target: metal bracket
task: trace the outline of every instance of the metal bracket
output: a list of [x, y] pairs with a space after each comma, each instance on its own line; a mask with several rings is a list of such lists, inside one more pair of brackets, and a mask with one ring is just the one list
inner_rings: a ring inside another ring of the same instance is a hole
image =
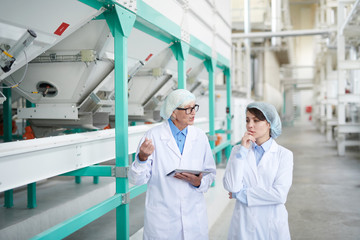
[[233, 130], [225, 130], [225, 134], [232, 134], [233, 132]]
[[209, 135], [207, 136], [209, 141], [216, 141], [217, 140], [217, 136], [215, 135]]
[[128, 177], [129, 167], [113, 167], [112, 170], [112, 176], [118, 178], [126, 178]]
[[122, 198], [122, 204], [129, 204], [130, 202], [130, 192], [125, 193], [121, 194]]

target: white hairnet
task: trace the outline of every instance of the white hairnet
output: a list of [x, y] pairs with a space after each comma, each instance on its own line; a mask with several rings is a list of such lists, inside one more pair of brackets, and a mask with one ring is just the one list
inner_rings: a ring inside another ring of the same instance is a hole
[[182, 105], [186, 105], [190, 103], [190, 102], [194, 102], [196, 99], [194, 95], [195, 94], [193, 94], [187, 90], [183, 89], [177, 89], [169, 94], [166, 98], [161, 108], [160, 112], [160, 116], [165, 119], [169, 119], [173, 111], [178, 107]]
[[249, 104], [248, 103], [247, 109], [254, 108], [255, 108], [261, 111], [265, 117], [268, 123], [269, 121], [271, 128], [270, 136], [274, 139], [281, 135], [282, 129], [281, 119], [280, 118], [276, 109], [273, 105], [267, 103], [261, 102], [254, 102]]

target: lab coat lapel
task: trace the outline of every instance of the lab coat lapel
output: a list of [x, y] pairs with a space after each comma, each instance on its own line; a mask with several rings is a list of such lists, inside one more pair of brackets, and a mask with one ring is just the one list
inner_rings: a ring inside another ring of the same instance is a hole
[[179, 149], [173, 136], [168, 122], [166, 120], [164, 127], [165, 129], [162, 134], [161, 139], [166, 142], [167, 146], [180, 158], [181, 158], [181, 154]]
[[248, 159], [249, 161], [248, 163], [250, 167], [253, 172], [255, 177], [256, 177], [256, 181], [257, 179], [257, 171], [258, 173], [257, 168], [255, 154], [253, 149], [252, 148], [250, 152], [249, 150], [249, 153], [250, 155]]
[[266, 164], [267, 161], [269, 161], [269, 159], [272, 159], [273, 154], [277, 152], [278, 148], [278, 144], [273, 140], [269, 150], [265, 152], [259, 164], [259, 166], [262, 165]]
[[183, 154], [191, 152], [192, 147], [194, 146], [193, 142], [197, 140], [196, 137], [196, 133], [193, 128], [192, 126], [188, 126], [188, 129], [185, 143], [184, 147]]

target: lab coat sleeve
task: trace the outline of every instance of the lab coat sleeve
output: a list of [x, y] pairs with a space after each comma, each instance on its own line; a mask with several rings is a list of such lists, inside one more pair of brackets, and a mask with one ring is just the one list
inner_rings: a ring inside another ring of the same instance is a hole
[[259, 186], [251, 187], [247, 188], [247, 199], [249, 207], [254, 206], [268, 205], [279, 204], [285, 204], [287, 197], [289, 191], [292, 184], [293, 166], [293, 155], [291, 151], [287, 150], [281, 153], [279, 157], [281, 158], [280, 162], [273, 185], [268, 189]]
[[204, 156], [203, 162], [204, 166], [203, 168], [205, 171], [209, 171], [212, 172], [206, 175], [202, 178], [200, 186], [198, 188], [194, 188], [199, 192], [206, 192], [209, 188], [214, 180], [215, 180], [216, 172], [216, 167], [212, 152], [207, 138], [205, 134], [203, 134], [203, 140], [205, 145], [206, 150]]
[[233, 148], [228, 161], [223, 179], [223, 184], [225, 189], [230, 192], [235, 193], [239, 192], [243, 187], [244, 166], [245, 164], [246, 158], [249, 151], [249, 150], [244, 147], [240, 145], [237, 145], [233, 147]]
[[145, 135], [140, 141], [136, 154], [136, 156], [129, 170], [129, 174], [128, 175], [130, 183], [134, 184], [135, 185], [142, 185], [147, 183], [151, 176], [151, 170], [153, 158], [154, 153], [149, 156], [147, 160], [143, 162], [138, 159], [138, 155], [141, 144], [145, 141], [145, 137], [151, 139], [151, 137]]

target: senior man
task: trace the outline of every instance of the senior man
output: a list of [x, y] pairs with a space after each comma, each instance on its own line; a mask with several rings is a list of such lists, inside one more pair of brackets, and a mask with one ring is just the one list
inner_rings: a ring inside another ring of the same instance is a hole
[[[129, 181], [136, 185], [148, 184], [146, 195], [144, 225], [144, 240], [154, 239], [158, 240], [165, 239], [184, 240], [197, 239], [208, 239], [208, 229], [206, 204], [203, 193], [207, 191], [215, 177], [216, 169], [211, 149], [206, 134], [200, 129], [193, 126], [195, 115], [199, 108], [194, 95], [187, 90], [179, 89], [170, 93], [166, 98], [159, 113], [165, 121], [161, 124], [149, 130], [140, 141], [135, 160], [132, 164], [129, 173]], [[194, 174], [187, 172], [179, 172], [172, 175], [167, 175], [175, 169], [181, 169], [203, 171], [207, 173]]]

